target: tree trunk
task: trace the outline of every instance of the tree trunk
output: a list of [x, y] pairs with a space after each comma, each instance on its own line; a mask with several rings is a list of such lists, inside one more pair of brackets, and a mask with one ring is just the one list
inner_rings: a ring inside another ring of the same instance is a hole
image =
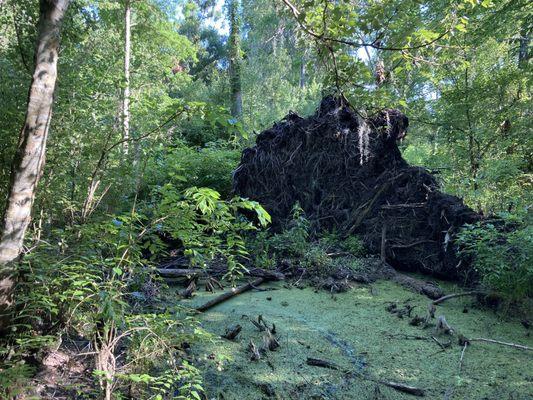
[[[10, 188], [3, 220], [0, 242], [0, 314], [5, 314], [12, 302], [13, 288], [14, 284], [12, 272], [6, 265], [17, 258], [21, 252], [26, 230], [31, 220], [31, 212], [37, 185], [42, 172], [45, 159], [46, 142], [52, 113], [53, 94], [56, 86], [58, 56], [60, 37], [60, 26], [70, 0], [40, 0], [39, 33], [35, 53], [35, 67], [29, 92], [26, 116], [24, 125], [20, 133], [18, 147], [12, 165]], [[3, 325], [0, 319], [0, 330]]]
[[306, 66], [305, 59], [302, 59], [302, 61], [300, 67], [299, 86], [300, 89], [304, 89], [306, 85]]
[[130, 71], [131, 49], [131, 0], [125, 0], [125, 9], [124, 26], [125, 30], [124, 51], [124, 75], [125, 83], [123, 97], [123, 139], [125, 140], [123, 144], [124, 153], [127, 154], [129, 149], [130, 127]]
[[529, 51], [529, 47], [531, 28], [530, 28], [527, 20], [522, 23], [520, 35], [519, 43], [518, 64], [521, 69], [525, 69], [527, 65], [530, 56]]
[[240, 28], [239, 7], [239, 0], [231, 0], [229, 7], [230, 32], [229, 39], [229, 50], [230, 72], [231, 102], [231, 112], [233, 117], [240, 119], [242, 115], [242, 101], [241, 64], [242, 60], [240, 40]]

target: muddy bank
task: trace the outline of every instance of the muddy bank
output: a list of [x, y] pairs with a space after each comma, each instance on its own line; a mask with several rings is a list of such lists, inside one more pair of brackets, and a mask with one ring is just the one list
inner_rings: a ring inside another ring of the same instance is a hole
[[[307, 365], [305, 360], [310, 357], [328, 360], [347, 370], [362, 371], [378, 378], [406, 383], [426, 390], [426, 398], [437, 399], [493, 399], [528, 399], [533, 397], [533, 361], [531, 353], [491, 344], [475, 343], [467, 348], [461, 370], [459, 364], [462, 348], [453, 337], [436, 336], [441, 343], [452, 342], [449, 348], [443, 349], [432, 339], [433, 329], [409, 325], [409, 318], [401, 318], [385, 310], [393, 303], [401, 307], [408, 304], [414, 308], [412, 313], [421, 315], [427, 311], [428, 297], [415, 294], [390, 281], [381, 281], [369, 286], [360, 286], [334, 296], [324, 291], [316, 293], [311, 289], [287, 289], [280, 283], [270, 284], [267, 291], [253, 291], [244, 293], [217, 306], [200, 316], [203, 327], [217, 337], [225, 332], [228, 325], [241, 324], [242, 330], [235, 341], [217, 338], [196, 348], [195, 355], [204, 374], [209, 399], [255, 399], [268, 398], [291, 399], [407, 399], [413, 396], [370, 382], [348, 376], [344, 372]], [[502, 319], [492, 312], [479, 308], [471, 298], [457, 298], [438, 306], [437, 313], [445, 315], [449, 323], [459, 332], [471, 337], [486, 337], [533, 346], [533, 341], [528, 330], [517, 321]], [[260, 360], [252, 362], [246, 349], [250, 340], [261, 344], [262, 334], [248, 319], [260, 314], [276, 327], [281, 346], [275, 351], [269, 352]], [[211, 296], [202, 292], [192, 299], [183, 301], [191, 306], [202, 304]], [[446, 290], [453, 293], [457, 289], [447, 285]], [[424, 336], [427, 340], [415, 339]]]

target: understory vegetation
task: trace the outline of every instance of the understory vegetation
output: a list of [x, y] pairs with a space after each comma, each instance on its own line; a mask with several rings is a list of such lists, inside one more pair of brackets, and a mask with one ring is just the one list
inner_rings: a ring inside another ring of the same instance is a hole
[[[300, 205], [294, 203], [290, 222], [278, 225], [258, 201], [238, 196], [233, 189], [233, 173], [259, 134], [289, 114], [312, 115], [323, 97], [332, 94], [355, 106], [362, 119], [381, 109], [399, 109], [409, 117], [409, 132], [398, 146], [407, 162], [431, 170], [445, 192], [461, 197], [467, 206], [490, 220], [463, 226], [453, 244], [463, 262], [473, 265], [475, 289], [498, 297], [498, 314], [530, 318], [533, 293], [533, 144], [531, 96], [533, 8], [527, 0], [453, 0], [431, 1], [395, 0], [347, 1], [295, 0], [0, 0], [0, 212], [4, 215], [1, 240], [0, 255], [13, 248], [14, 237], [22, 231], [15, 257], [0, 257], [0, 393], [2, 399], [45, 398], [78, 399], [207, 399], [203, 371], [190, 348], [214, 344], [218, 338], [203, 328], [197, 313], [177, 299], [168, 301], [169, 284], [158, 272], [165, 263], [175, 269], [221, 271], [205, 288], [238, 286], [254, 270], [292, 273], [296, 282], [335, 292], [350, 289], [329, 278], [334, 274], [360, 282], [378, 279], [368, 271], [386, 257], [370, 249], [363, 235], [335, 229], [316, 231]], [[37, 52], [45, 38], [59, 38], [44, 70]], [[61, 28], [47, 33], [52, 23], [44, 17], [63, 6]], [[16, 194], [17, 177], [27, 171], [27, 179]], [[30, 105], [41, 99], [40, 115], [33, 115]], [[51, 77], [57, 73], [35, 91], [29, 84]], [[27, 208], [28, 214], [10, 212], [11, 207]], [[40, 140], [38, 147], [25, 148], [33, 140]], [[68, 385], [52, 385], [66, 376]]]

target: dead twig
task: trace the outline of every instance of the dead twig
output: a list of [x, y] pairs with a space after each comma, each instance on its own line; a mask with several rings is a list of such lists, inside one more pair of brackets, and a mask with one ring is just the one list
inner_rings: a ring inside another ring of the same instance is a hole
[[436, 342], [439, 346], [440, 347], [444, 350], [451, 345], [449, 344], [451, 343], [447, 343], [445, 344], [441, 343], [438, 339], [433, 336], [431, 336], [431, 339]]
[[469, 338], [468, 341], [471, 342], [476, 341], [502, 345], [522, 350], [526, 351], [530, 351], [533, 350], [533, 348], [530, 347], [525, 345], [518, 344], [506, 342], [491, 339], [483, 338]]
[[463, 361], [466, 350], [470, 342], [466, 341], [463, 346], [463, 347], [460, 358], [459, 365], [459, 371], [463, 370], [462, 369]]

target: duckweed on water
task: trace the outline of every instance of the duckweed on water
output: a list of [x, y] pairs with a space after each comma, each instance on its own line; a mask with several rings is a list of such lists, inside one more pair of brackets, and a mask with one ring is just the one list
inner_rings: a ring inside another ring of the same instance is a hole
[[[203, 372], [209, 399], [258, 399], [267, 398], [290, 399], [409, 399], [413, 396], [349, 375], [341, 371], [306, 365], [307, 357], [324, 359], [339, 365], [343, 370], [360, 371], [382, 380], [399, 382], [425, 389], [428, 399], [533, 399], [533, 353], [497, 345], [477, 342], [467, 347], [461, 371], [459, 365], [462, 347], [458, 345], [456, 337], [438, 337], [442, 343], [452, 340], [452, 345], [444, 351], [431, 338], [434, 329], [409, 325], [409, 318], [400, 318], [384, 310], [392, 301], [402, 305], [408, 303], [414, 306], [413, 315], [426, 316], [428, 298], [413, 293], [391, 282], [384, 281], [374, 284], [372, 290], [366, 285], [332, 297], [328, 292], [315, 292], [311, 289], [288, 289], [278, 284], [270, 284], [270, 291], [244, 293], [211, 309], [200, 317], [204, 328], [218, 336], [231, 324], [239, 323], [244, 327], [236, 341], [220, 340], [201, 345], [196, 354]], [[533, 342], [527, 329], [515, 320], [505, 319], [490, 310], [480, 309], [471, 298], [457, 298], [437, 306], [437, 315], [445, 315], [452, 328], [468, 337], [484, 337], [532, 346]], [[246, 350], [251, 338], [259, 346], [262, 342], [262, 333], [246, 319], [263, 315], [268, 322], [276, 324], [281, 346], [276, 352], [268, 352], [260, 361], [252, 362]], [[187, 303], [192, 306], [205, 302], [211, 296], [201, 293]], [[447, 292], [453, 292], [454, 288], [448, 287]], [[428, 340], [413, 339], [417, 336]]]

